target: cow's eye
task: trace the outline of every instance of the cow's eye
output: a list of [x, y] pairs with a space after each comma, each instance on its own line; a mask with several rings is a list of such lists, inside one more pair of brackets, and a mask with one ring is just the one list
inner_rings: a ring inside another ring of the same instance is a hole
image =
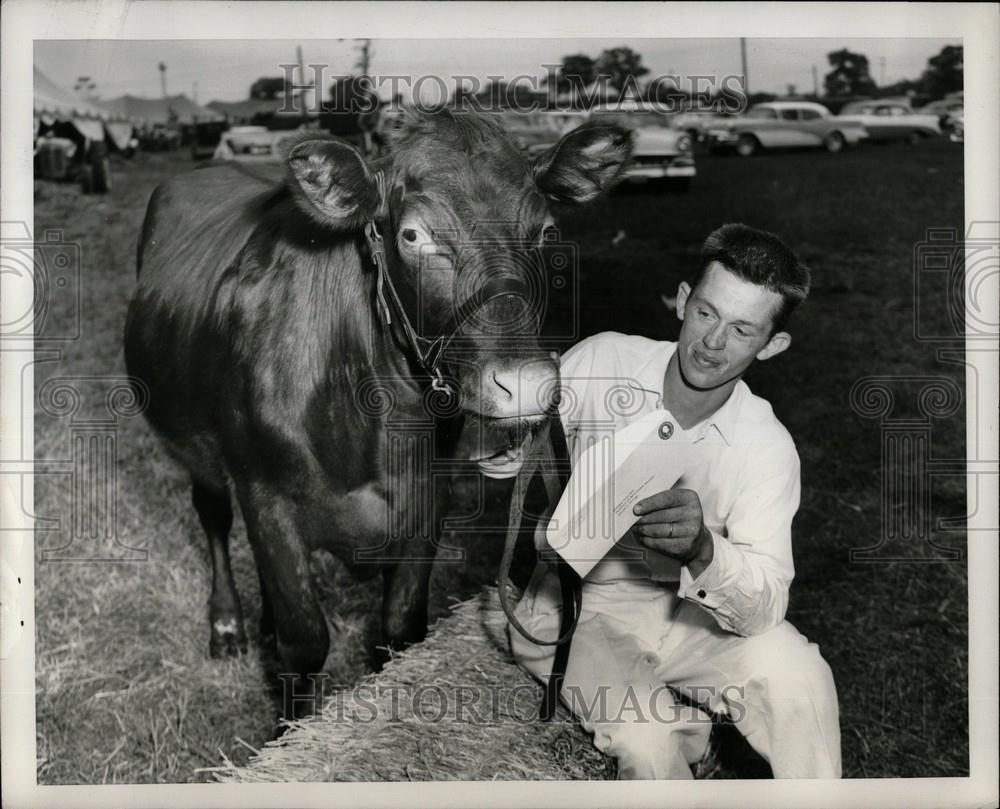
[[404, 222], [400, 228], [398, 235], [400, 247], [410, 251], [418, 249], [431, 248], [433, 241], [424, 228], [414, 222]]

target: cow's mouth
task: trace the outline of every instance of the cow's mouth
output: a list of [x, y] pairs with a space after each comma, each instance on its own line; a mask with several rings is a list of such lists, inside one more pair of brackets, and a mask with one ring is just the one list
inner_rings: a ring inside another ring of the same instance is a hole
[[478, 465], [482, 473], [488, 477], [501, 479], [515, 476], [522, 466], [536, 429], [546, 417], [543, 413], [508, 417], [480, 417], [487, 430], [487, 435], [494, 436], [499, 440], [487, 442], [488, 449], [484, 448], [476, 451], [469, 459]]
[[497, 479], [504, 479], [512, 477], [517, 474], [523, 465], [526, 454], [526, 447], [516, 447], [502, 450], [490, 456], [471, 459], [476, 463], [480, 470], [485, 476]]

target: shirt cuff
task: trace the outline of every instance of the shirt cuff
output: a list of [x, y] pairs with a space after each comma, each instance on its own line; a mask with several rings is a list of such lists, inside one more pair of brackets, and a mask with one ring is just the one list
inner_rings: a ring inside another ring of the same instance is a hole
[[730, 585], [735, 581], [742, 566], [742, 558], [737, 550], [731, 547], [727, 540], [716, 532], [710, 530], [713, 544], [713, 556], [712, 561], [697, 578], [693, 578], [686, 565], [681, 566], [678, 594], [683, 598], [690, 600], [712, 610], [716, 610], [726, 602]]

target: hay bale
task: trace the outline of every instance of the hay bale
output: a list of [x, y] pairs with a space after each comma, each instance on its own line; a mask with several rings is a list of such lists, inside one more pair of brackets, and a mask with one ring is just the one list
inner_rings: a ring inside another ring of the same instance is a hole
[[593, 747], [590, 738], [562, 706], [551, 722], [540, 722], [537, 716], [543, 689], [515, 665], [509, 653], [505, 635], [506, 622], [495, 588], [487, 588], [477, 597], [454, 606], [451, 615], [435, 623], [425, 641], [395, 656], [379, 673], [368, 676], [350, 690], [332, 695], [319, 715], [292, 724], [282, 737], [258, 752], [244, 768], [228, 762], [213, 771], [222, 782], [489, 780], [548, 780], [603, 779], [614, 773], [613, 763]]

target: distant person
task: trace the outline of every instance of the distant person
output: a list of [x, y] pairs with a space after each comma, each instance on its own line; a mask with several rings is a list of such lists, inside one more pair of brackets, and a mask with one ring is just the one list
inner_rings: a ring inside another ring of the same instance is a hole
[[[706, 751], [712, 725], [707, 713], [728, 714], [753, 748], [768, 760], [776, 778], [833, 778], [842, 775], [837, 696], [832, 673], [816, 647], [784, 619], [794, 572], [791, 527], [800, 499], [800, 463], [793, 440], [765, 400], [753, 394], [741, 378], [755, 360], [769, 360], [789, 348], [788, 318], [809, 293], [810, 273], [776, 236], [736, 223], [716, 229], [705, 241], [697, 278], [679, 285], [675, 307], [682, 324], [677, 343], [607, 332], [583, 340], [561, 358], [563, 395], [560, 413], [572, 459], [607, 434], [601, 423], [619, 428], [658, 409], [699, 442], [695, 465], [674, 487], [636, 503], [637, 524], [584, 579], [581, 613], [572, 645], [561, 698], [594, 736], [595, 747], [618, 759], [620, 778], [652, 779], [689, 778]], [[515, 613], [529, 633], [552, 640], [559, 635], [561, 602], [558, 578], [545, 562], [540, 562]], [[520, 665], [543, 682], [551, 671], [554, 647], [534, 645], [510, 630], [513, 654]], [[629, 390], [635, 398], [627, 408], [614, 408], [615, 391]], [[679, 705], [670, 688], [685, 696], [690, 705]]]
[[320, 127], [334, 136], [351, 144], [367, 155], [370, 149], [370, 135], [371, 127], [368, 120], [377, 106], [378, 99], [371, 90], [370, 78], [361, 76], [347, 76], [335, 82], [331, 90], [331, 99], [324, 104], [324, 109], [320, 116]]

